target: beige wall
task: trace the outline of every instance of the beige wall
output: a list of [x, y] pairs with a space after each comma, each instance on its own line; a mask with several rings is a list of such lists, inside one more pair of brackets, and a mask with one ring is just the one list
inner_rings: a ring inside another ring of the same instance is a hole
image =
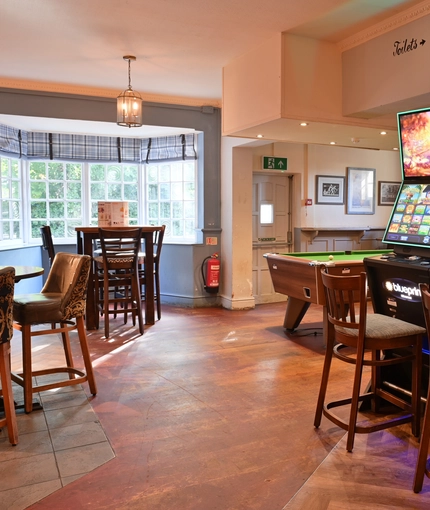
[[[345, 115], [356, 115], [364, 117], [395, 111], [409, 110], [426, 104], [425, 96], [429, 94], [430, 68], [426, 64], [430, 59], [429, 29], [430, 23], [430, 16], [425, 16], [346, 51], [342, 55], [343, 91], [343, 110]], [[423, 39], [426, 44], [420, 44]]]

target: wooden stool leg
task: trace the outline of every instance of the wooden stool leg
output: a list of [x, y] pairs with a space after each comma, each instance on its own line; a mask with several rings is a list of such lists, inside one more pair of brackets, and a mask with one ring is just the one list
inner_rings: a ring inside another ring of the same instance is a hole
[[8, 434], [9, 440], [12, 445], [18, 444], [18, 431], [11, 380], [10, 373], [11, 373], [10, 366], [10, 342], [5, 342], [0, 344], [0, 369], [2, 392], [6, 424], [8, 429]]
[[24, 389], [24, 407], [26, 413], [31, 413], [33, 406], [33, 392], [32, 369], [31, 337], [31, 325], [23, 325], [21, 330], [22, 334], [22, 354]]
[[157, 317], [159, 321], [161, 318], [161, 311], [160, 292], [160, 281], [159, 279], [158, 268], [155, 273], [155, 283], [156, 297], [157, 313]]
[[[328, 330], [327, 334], [326, 347], [326, 352], [324, 362], [323, 371], [319, 394], [317, 403], [317, 407], [314, 420], [314, 425], [317, 429], [320, 426], [324, 404], [328, 382], [332, 358], [333, 358], [333, 336]], [[331, 324], [327, 327], [330, 329]]]
[[411, 425], [412, 429], [412, 433], [415, 437], [419, 437], [420, 433], [421, 419], [421, 389], [422, 367], [422, 350], [421, 343], [417, 342], [414, 348], [415, 358], [412, 362], [412, 385], [411, 389], [412, 393], [412, 398], [411, 403], [413, 416]]
[[426, 411], [425, 409], [424, 419], [420, 442], [415, 474], [413, 488], [414, 492], [417, 493], [422, 490], [423, 482], [424, 475], [426, 471], [426, 466], [428, 459], [429, 450], [430, 434], [430, 386], [427, 397]]
[[[68, 367], [73, 368], [74, 364], [71, 350], [70, 339], [69, 335], [67, 331], [64, 331], [61, 333], [62, 337], [62, 341], [65, 355], [66, 363]], [[74, 374], [70, 373], [68, 378], [72, 379], [75, 378]], [[61, 324], [61, 327], [63, 327], [63, 324]]]
[[361, 383], [363, 367], [364, 351], [364, 345], [357, 345], [357, 354], [354, 379], [350, 414], [348, 430], [347, 441], [347, 451], [352, 453], [354, 442], [355, 434], [358, 411], [359, 400]]
[[97, 388], [93, 372], [93, 370], [87, 339], [84, 321], [83, 316], [76, 318], [77, 327], [79, 340], [86, 372], [90, 389], [92, 395], [97, 395]]

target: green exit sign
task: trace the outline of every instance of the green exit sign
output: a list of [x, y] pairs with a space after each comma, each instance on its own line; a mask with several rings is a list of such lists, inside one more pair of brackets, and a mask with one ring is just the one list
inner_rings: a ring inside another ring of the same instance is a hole
[[287, 170], [287, 158], [275, 157], [269, 157], [263, 156], [263, 169], [266, 169], [279, 170], [283, 171]]

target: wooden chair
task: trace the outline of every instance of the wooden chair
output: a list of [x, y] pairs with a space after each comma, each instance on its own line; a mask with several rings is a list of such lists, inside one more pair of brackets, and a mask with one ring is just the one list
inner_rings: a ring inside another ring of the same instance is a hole
[[[153, 271], [154, 279], [155, 294], [154, 297], [157, 308], [157, 317], [159, 321], [161, 318], [161, 310], [160, 281], [159, 272], [161, 253], [163, 242], [166, 226], [162, 225], [160, 230], [154, 231], [154, 273]], [[139, 252], [139, 273], [140, 283], [142, 290], [142, 299], [145, 299], [145, 288], [146, 276], [143, 269], [145, 254], [144, 252]]]
[[96, 266], [95, 291], [98, 308], [104, 314], [105, 328], [105, 337], [109, 338], [109, 316], [124, 313], [124, 323], [126, 323], [128, 314], [131, 313], [134, 326], [138, 318], [140, 334], [143, 334], [144, 329], [138, 271], [138, 256], [141, 240], [141, 229], [130, 227], [119, 230], [99, 229], [99, 233], [102, 252], [102, 256], [95, 257], [94, 261]]
[[[428, 463], [430, 460], [428, 457], [429, 453], [430, 433], [430, 384], [429, 384], [423, 424], [421, 435], [413, 487], [414, 492], [417, 493], [422, 490], [424, 475], [430, 478], [430, 467], [428, 467]], [[429, 285], [421, 283], [420, 288], [421, 292], [423, 309], [428, 336], [430, 339], [430, 298]]]
[[9, 440], [12, 445], [18, 444], [18, 432], [11, 378], [10, 355], [10, 344], [13, 334], [13, 305], [15, 269], [12, 267], [6, 267], [0, 270], [0, 369], [1, 393], [3, 400], [3, 408], [5, 416], [0, 419], [0, 427], [7, 426]]
[[[422, 337], [425, 332], [424, 328], [384, 315], [367, 313], [367, 296], [366, 273], [350, 276], [338, 276], [327, 274], [327, 268], [322, 268], [321, 273], [326, 302], [327, 323], [328, 327], [326, 353], [314, 424], [317, 429], [320, 425], [322, 414], [338, 426], [347, 431], [347, 451], [351, 452], [353, 448], [355, 433], [368, 433], [384, 429], [408, 422], [412, 422], [412, 434], [419, 436], [420, 420], [420, 405], [422, 349]], [[333, 356], [345, 362], [355, 364], [355, 372], [351, 397], [344, 399], [325, 403], [326, 394], [331, 364]], [[382, 386], [381, 367], [407, 363], [412, 363], [411, 400], [407, 401], [386, 391]], [[382, 399], [406, 411], [407, 414], [387, 417], [383, 420], [364, 424], [357, 424], [359, 402], [371, 400], [373, 412], [380, 412]], [[371, 366], [371, 391], [360, 395], [363, 367]], [[350, 404], [349, 421], [344, 420], [334, 413], [331, 409]], [[366, 350], [369, 354], [365, 358]]]
[[[32, 294], [15, 295], [13, 307], [14, 328], [21, 331], [23, 348], [22, 353], [23, 359], [22, 363], [23, 367], [22, 373], [12, 374], [12, 380], [24, 388], [24, 406], [27, 413], [33, 410], [32, 399], [33, 393], [81, 383], [88, 381], [91, 392], [94, 396], [97, 392], [87, 340], [84, 319], [88, 279], [91, 265], [91, 256], [81, 255], [61, 252], [56, 254], [54, 261], [45, 284], [40, 293]], [[65, 366], [37, 370], [33, 370], [32, 365], [31, 338], [35, 336], [54, 334], [61, 333], [66, 362]], [[70, 345], [69, 332], [77, 329], [84, 365], [86, 371], [75, 369]], [[68, 374], [69, 379], [43, 384], [34, 385], [34, 377], [52, 374], [63, 373]], [[43, 329], [31, 327], [42, 324], [51, 324], [50, 328]]]
[[46, 250], [48, 255], [50, 266], [52, 266], [55, 256], [55, 250], [52, 237], [51, 230], [49, 225], [45, 225], [45, 226], [40, 227], [40, 229], [42, 240], [42, 246], [44, 250]]

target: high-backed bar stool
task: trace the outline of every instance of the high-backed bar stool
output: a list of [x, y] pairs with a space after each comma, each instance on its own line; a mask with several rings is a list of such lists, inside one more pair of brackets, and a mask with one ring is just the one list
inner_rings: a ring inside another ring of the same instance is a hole
[[[87, 287], [91, 261], [91, 256], [59, 252], [56, 256], [45, 284], [40, 293], [15, 295], [13, 308], [14, 328], [22, 332], [22, 358], [23, 372], [18, 374], [12, 373], [12, 380], [24, 388], [24, 406], [27, 413], [33, 410], [32, 399], [33, 393], [82, 383], [88, 381], [91, 393], [95, 395], [97, 391], [87, 340], [84, 319]], [[32, 365], [31, 339], [35, 336], [54, 334], [61, 333], [66, 361], [65, 366], [33, 370]], [[75, 369], [70, 344], [69, 333], [77, 329], [79, 342], [86, 371]], [[67, 379], [44, 384], [34, 385], [34, 377], [52, 374], [63, 373], [68, 375]], [[44, 329], [33, 329], [32, 326], [49, 323], [51, 327]]]
[[137, 317], [139, 325], [139, 332], [143, 335], [144, 329], [138, 271], [138, 256], [141, 240], [141, 228], [125, 227], [124, 228], [112, 230], [100, 228], [99, 233], [102, 251], [102, 255], [94, 258], [96, 268], [95, 287], [96, 298], [99, 311], [103, 313], [105, 324], [105, 337], [108, 338], [110, 333], [110, 315], [124, 314], [124, 323], [128, 322], [126, 317], [131, 313], [134, 325]]
[[42, 240], [42, 246], [45, 251], [47, 251], [48, 256], [50, 265], [51, 267], [55, 256], [55, 249], [52, 236], [51, 229], [49, 225], [45, 225], [45, 226], [40, 227], [41, 236]]
[[0, 428], [6, 425], [8, 430], [8, 435], [10, 443], [15, 446], [18, 442], [18, 432], [12, 387], [10, 360], [10, 344], [13, 334], [13, 304], [15, 269], [12, 267], [6, 267], [0, 270], [0, 367], [1, 393], [3, 400], [3, 405], [5, 416], [0, 419]]
[[[426, 405], [421, 435], [415, 474], [413, 488], [414, 492], [419, 493], [422, 489], [425, 474], [430, 479], [430, 468], [428, 464], [430, 460], [428, 457], [429, 453], [430, 435], [430, 380], [429, 382]], [[430, 298], [429, 285], [421, 283], [420, 287], [422, 299], [423, 310], [428, 334], [428, 338], [430, 338]]]
[[[317, 429], [320, 425], [322, 414], [338, 426], [347, 431], [347, 451], [351, 452], [353, 448], [355, 433], [369, 433], [409, 422], [412, 424], [412, 433], [418, 437], [420, 426], [420, 407], [422, 348], [422, 337], [426, 330], [422, 327], [380, 314], [367, 313], [367, 293], [366, 274], [347, 276], [338, 276], [327, 274], [327, 268], [322, 268], [321, 273], [325, 294], [328, 330], [326, 352], [314, 424]], [[352, 388], [351, 397], [326, 403], [325, 400], [331, 364], [333, 356], [345, 362], [356, 365]], [[383, 387], [380, 368], [403, 363], [412, 363], [411, 402], [407, 401], [388, 392]], [[357, 423], [359, 402], [371, 400], [373, 411], [379, 413], [382, 399], [395, 405], [408, 413], [372, 422], [368, 425]], [[363, 366], [371, 366], [371, 391], [360, 394]], [[332, 409], [350, 404], [349, 421], [343, 420]], [[371, 354], [365, 358], [366, 350]], [[349, 353], [347, 347], [354, 352]]]

